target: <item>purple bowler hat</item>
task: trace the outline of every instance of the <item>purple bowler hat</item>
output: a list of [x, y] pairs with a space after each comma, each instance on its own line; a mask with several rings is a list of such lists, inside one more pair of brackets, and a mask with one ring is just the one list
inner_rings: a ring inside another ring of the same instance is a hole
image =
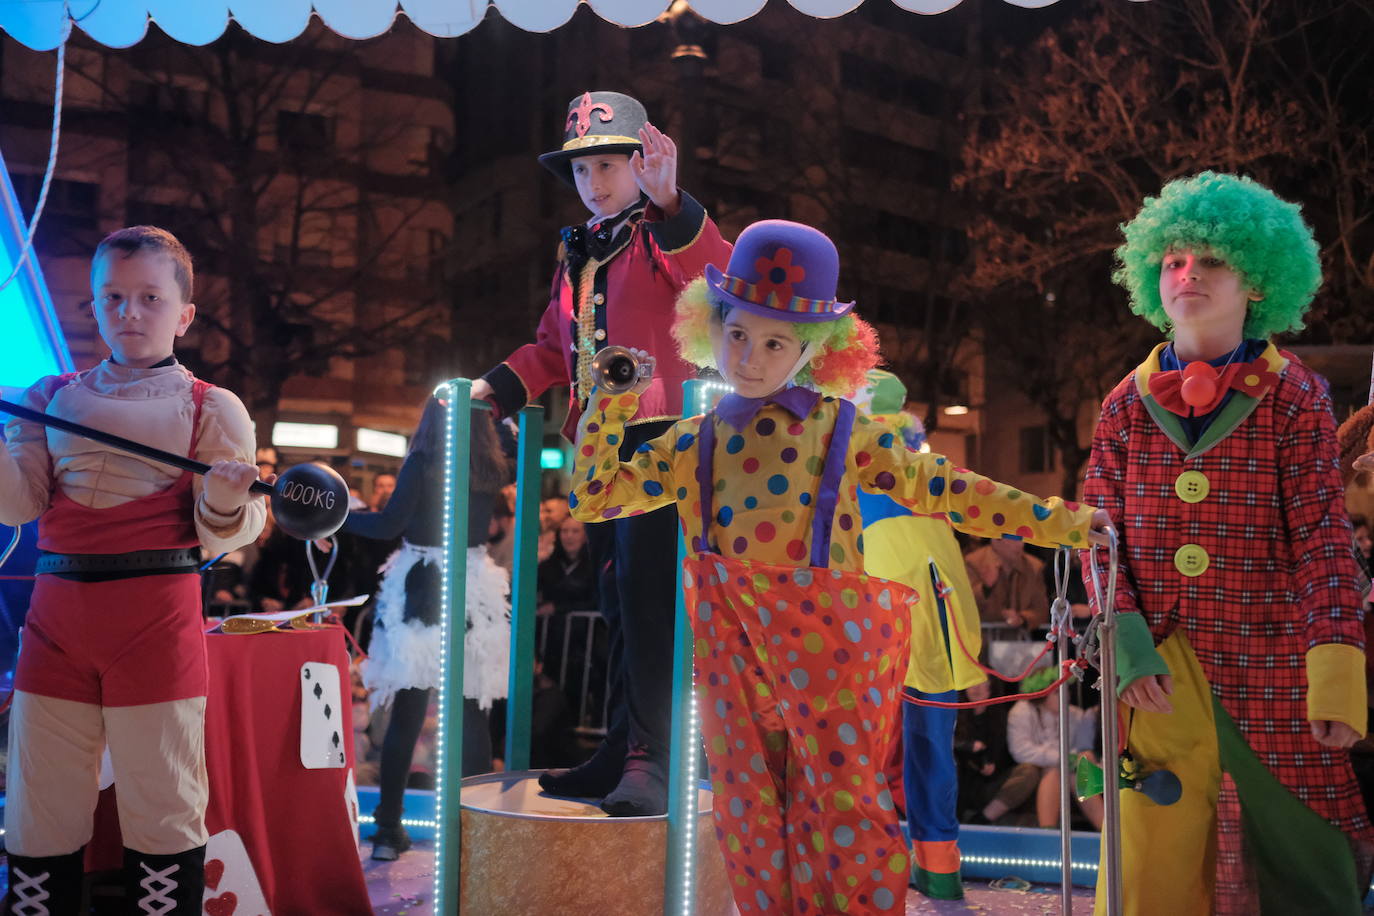
[[762, 316], [793, 322], [820, 322], [838, 319], [853, 310], [854, 302], [842, 303], [835, 301], [840, 258], [835, 245], [824, 233], [807, 225], [783, 220], [766, 220], [750, 224], [738, 237], [725, 272], [713, 264], [706, 264], [705, 277], [715, 299], [732, 307], [738, 307]]

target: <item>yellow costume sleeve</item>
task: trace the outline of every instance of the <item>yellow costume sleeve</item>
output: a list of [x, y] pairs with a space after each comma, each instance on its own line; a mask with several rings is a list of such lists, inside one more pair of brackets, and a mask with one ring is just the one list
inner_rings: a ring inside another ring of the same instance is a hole
[[[905, 685], [926, 693], [941, 693], [983, 682], [987, 678], [974, 662], [982, 648], [980, 617], [956, 539], [945, 520], [922, 516], [903, 516], [882, 519], [864, 529], [865, 570], [868, 574], [908, 584], [916, 590], [919, 599], [912, 607], [912, 637]], [[931, 575], [931, 563], [936, 565], [940, 579], [950, 591], [946, 598], [946, 626], [942, 626]]]
[[879, 421], [861, 415], [856, 419], [851, 450], [860, 475], [859, 485], [870, 492], [888, 495], [919, 514], [943, 514], [956, 529], [983, 537], [1014, 536], [1041, 546], [1087, 547], [1093, 507], [1052, 497], [1044, 500], [962, 468], [956, 468], [949, 459], [934, 453], [917, 453], [906, 448], [895, 431]]
[[[635, 415], [639, 398], [636, 394], [605, 395], [594, 389], [580, 421], [574, 453], [573, 489], [569, 499], [570, 513], [583, 522], [597, 522], [652, 511], [674, 502], [676, 498], [675, 467], [688, 453], [695, 455], [694, 443], [700, 417], [680, 421], [665, 434], [640, 446], [629, 461], [622, 462], [619, 457], [625, 422]], [[679, 445], [689, 452], [679, 452]]]
[[1361, 735], [1366, 734], [1368, 717], [1365, 676], [1365, 655], [1363, 651], [1351, 645], [1330, 643], [1315, 646], [1308, 650], [1305, 657], [1308, 682], [1307, 704], [1309, 721], [1338, 721], [1350, 726]]

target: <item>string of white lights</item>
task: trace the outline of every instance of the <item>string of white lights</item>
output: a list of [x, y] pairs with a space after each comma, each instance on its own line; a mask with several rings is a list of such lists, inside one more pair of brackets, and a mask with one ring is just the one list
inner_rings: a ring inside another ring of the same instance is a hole
[[[439, 822], [435, 820], [414, 819], [402, 818], [400, 822], [402, 826], [408, 827], [432, 829], [437, 830], [439, 826]], [[360, 814], [358, 818], [359, 824], [374, 824], [376, 819], [371, 815], [364, 815]], [[0, 835], [3, 835], [3, 830], [0, 830]]]
[[435, 875], [433, 908], [435, 913], [441, 913], [450, 908], [457, 912], [457, 902], [450, 907], [442, 900], [443, 884], [443, 849], [445, 829], [442, 821], [444, 809], [445, 762], [444, 751], [446, 744], [445, 726], [448, 700], [447, 678], [449, 664], [447, 656], [448, 634], [450, 623], [450, 572], [448, 560], [448, 547], [452, 542], [452, 512], [454, 467], [455, 463], [454, 432], [456, 412], [456, 385], [445, 383], [435, 390], [435, 397], [446, 398], [443, 491], [443, 546], [441, 565], [441, 589], [439, 646], [438, 715], [435, 746], [435, 810], [436, 814], [434, 843]]
[[[681, 864], [682, 890], [680, 916], [691, 916], [694, 910], [696, 828], [698, 816], [696, 767], [697, 749], [700, 738], [700, 722], [696, 698], [695, 654], [691, 649], [692, 637], [690, 626], [685, 634], [677, 634], [688, 640], [687, 658], [691, 673], [686, 696], [687, 737], [680, 749], [682, 759], [675, 762], [682, 768], [685, 798], [681, 807], [683, 813], [682, 846], [676, 851]], [[731, 391], [732, 387], [722, 382], [698, 381], [695, 385], [697, 397], [693, 414], [704, 414], [719, 397]]]
[[[1035, 867], [1059, 870], [1062, 864], [1060, 858], [1038, 858], [969, 854], [962, 854], [960, 858], [964, 862], [977, 865], [990, 865], [1002, 867]], [[1074, 869], [1086, 872], [1096, 873], [1098, 869], [1098, 863], [1094, 861], [1088, 862], [1073, 861], [1071, 864]]]

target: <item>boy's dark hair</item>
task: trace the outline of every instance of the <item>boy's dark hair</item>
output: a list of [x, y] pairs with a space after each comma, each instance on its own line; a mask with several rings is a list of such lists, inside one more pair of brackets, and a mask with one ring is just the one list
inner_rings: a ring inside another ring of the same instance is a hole
[[109, 234], [100, 242], [92, 258], [92, 268], [101, 256], [114, 251], [121, 252], [126, 259], [139, 251], [146, 251], [165, 254], [172, 260], [175, 278], [183, 298], [183, 302], [192, 302], [194, 274], [191, 255], [182, 243], [171, 232], [154, 226], [140, 225], [119, 229]]

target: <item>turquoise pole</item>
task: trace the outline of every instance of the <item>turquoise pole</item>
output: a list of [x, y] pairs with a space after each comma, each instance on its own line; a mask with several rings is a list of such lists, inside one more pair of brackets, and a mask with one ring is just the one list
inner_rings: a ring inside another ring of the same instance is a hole
[[445, 463], [444, 470], [444, 566], [441, 622], [441, 669], [438, 697], [439, 730], [436, 739], [436, 817], [434, 913], [458, 913], [460, 905], [460, 843], [463, 715], [464, 641], [466, 630], [466, 564], [470, 471], [468, 456], [471, 431], [471, 380], [459, 378], [451, 380], [438, 390], [447, 394]]
[[[684, 542], [679, 538], [673, 661], [672, 719], [668, 782], [668, 822], [664, 879], [664, 912], [689, 916], [694, 912], [696, 878], [694, 867], [695, 831], [698, 817], [696, 767], [698, 752], [698, 726], [694, 696], [693, 642], [682, 585], [683, 565], [686, 555]], [[706, 388], [701, 381], [693, 380], [684, 383], [684, 412], [701, 412]]]
[[530, 756], [537, 579], [540, 499], [542, 474], [540, 463], [544, 410], [541, 406], [527, 406], [520, 412], [517, 464], [517, 493], [514, 534], [515, 542], [512, 599], [510, 676], [507, 707], [505, 765], [508, 772], [528, 769]]

